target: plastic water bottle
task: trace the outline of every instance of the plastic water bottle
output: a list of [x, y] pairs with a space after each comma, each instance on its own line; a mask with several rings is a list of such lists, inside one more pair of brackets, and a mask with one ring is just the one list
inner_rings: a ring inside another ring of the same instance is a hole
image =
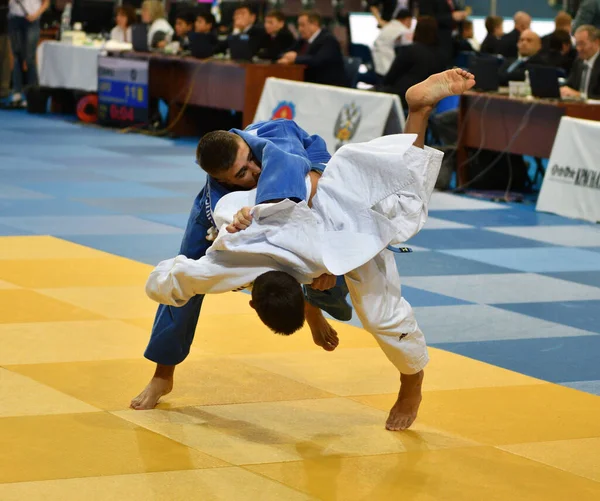
[[71, 3], [67, 3], [64, 8], [61, 18], [60, 33], [61, 31], [61, 38], [62, 40], [62, 35], [65, 31], [69, 31], [71, 26], [71, 21], [72, 5]]
[[523, 93], [526, 95], [522, 96], [526, 98], [531, 98], [531, 83], [529, 80], [529, 70], [525, 70], [525, 89], [523, 89]]

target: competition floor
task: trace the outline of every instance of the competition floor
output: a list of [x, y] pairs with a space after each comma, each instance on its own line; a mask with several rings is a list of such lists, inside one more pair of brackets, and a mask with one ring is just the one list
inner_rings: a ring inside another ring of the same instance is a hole
[[207, 298], [191, 357], [177, 370], [174, 390], [155, 411], [129, 411], [128, 401], [143, 388], [151, 374], [151, 364], [142, 358], [156, 306], [144, 296], [143, 284], [153, 263], [176, 254], [190, 204], [204, 179], [193, 161], [194, 144], [96, 130], [17, 112], [0, 114], [0, 500], [327, 500], [600, 500], [600, 284], [600, 228], [527, 209], [444, 194], [434, 194], [428, 226], [413, 241], [415, 252], [397, 257], [407, 299], [416, 306], [418, 319], [431, 345], [431, 363], [426, 372], [424, 399], [419, 419], [410, 432], [385, 432], [384, 422], [397, 390], [397, 374], [367, 334], [354, 325], [337, 324], [342, 346], [330, 355], [313, 346], [307, 330], [286, 339], [269, 334], [250, 311], [245, 294], [235, 293]]

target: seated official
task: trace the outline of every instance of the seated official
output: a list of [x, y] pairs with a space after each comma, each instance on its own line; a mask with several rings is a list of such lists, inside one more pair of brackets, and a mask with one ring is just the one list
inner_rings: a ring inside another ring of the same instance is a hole
[[394, 93], [399, 96], [406, 110], [405, 94], [410, 87], [445, 69], [445, 61], [439, 55], [438, 48], [438, 29], [437, 21], [432, 16], [421, 16], [418, 20], [413, 37], [413, 44], [398, 48], [396, 57], [389, 71], [385, 76], [382, 85], [378, 89], [384, 92]]
[[171, 40], [174, 33], [173, 29], [166, 19], [163, 4], [158, 0], [145, 0], [142, 4], [141, 14], [142, 22], [149, 25], [148, 32], [148, 47], [152, 49], [159, 48], [164, 48]]
[[175, 35], [172, 40], [180, 43], [180, 50], [188, 50], [190, 44], [188, 34], [194, 31], [194, 28], [196, 17], [194, 13], [191, 9], [180, 10], [176, 15], [175, 22]]
[[344, 61], [340, 44], [333, 34], [322, 27], [320, 15], [313, 11], [302, 13], [298, 18], [298, 28], [301, 38], [294, 51], [287, 52], [278, 60], [278, 64], [297, 64], [306, 65], [305, 76], [306, 82], [337, 86], [349, 86], [346, 75]]
[[216, 32], [216, 20], [213, 14], [209, 12], [201, 12], [196, 14], [196, 17], [194, 27], [194, 32], [196, 33], [209, 35], [214, 42], [213, 45], [216, 47], [218, 40]]
[[[228, 37], [237, 36], [247, 36], [252, 55], [256, 55], [263, 44], [264, 39], [266, 35], [263, 27], [256, 23], [257, 16], [252, 7], [247, 4], [241, 4], [235, 9], [233, 17], [233, 27]], [[224, 53], [229, 49], [228, 40], [218, 44], [216, 53]]]
[[406, 45], [412, 42], [412, 32], [411, 27], [413, 16], [408, 10], [400, 10], [394, 19], [384, 25], [374, 43], [372, 52], [375, 72], [382, 77], [388, 72], [395, 58], [395, 48], [399, 45]]
[[[570, 74], [574, 62], [577, 57], [577, 53], [572, 44], [571, 37], [568, 32], [562, 30], [558, 30], [549, 35], [549, 43], [547, 48], [542, 48], [541, 55], [547, 65], [556, 67], [564, 70], [567, 76]], [[543, 45], [543, 37], [542, 39], [542, 47]]]
[[499, 55], [501, 48], [501, 39], [504, 34], [503, 29], [503, 18], [498, 16], [488, 16], [485, 21], [485, 25], [487, 32], [486, 37], [480, 47], [480, 52], [483, 54]]
[[474, 31], [473, 22], [469, 20], [465, 20], [462, 24], [460, 32], [457, 39], [456, 46], [458, 52], [479, 52], [481, 48], [480, 44], [474, 37]]
[[600, 62], [599, 58], [600, 48], [600, 30], [591, 25], [583, 25], [578, 28], [575, 33], [576, 46], [578, 57], [574, 64], [566, 85], [561, 88], [561, 97], [600, 99]]
[[501, 86], [507, 86], [510, 81], [525, 81], [526, 71], [529, 64], [546, 65], [545, 61], [540, 53], [541, 49], [541, 38], [531, 30], [524, 30], [521, 34], [517, 45], [518, 53], [518, 58], [507, 58], [499, 69], [499, 82]]
[[296, 39], [285, 23], [286, 18], [282, 12], [274, 10], [267, 13], [265, 17], [264, 26], [266, 34], [263, 40], [261, 48], [259, 49], [258, 56], [262, 59], [270, 60], [274, 62], [281, 58], [283, 54], [291, 50], [297, 42]]
[[[570, 35], [572, 32], [572, 25], [573, 19], [568, 13], [564, 11], [560, 11], [555, 18], [555, 31], [564, 31]], [[550, 50], [550, 41], [552, 33], [542, 37], [542, 50]]]
[[132, 43], [132, 30], [131, 26], [136, 23], [136, 16], [135, 9], [130, 5], [123, 5], [116, 10], [116, 26], [111, 30], [110, 39], [114, 41]]
[[510, 32], [502, 36], [500, 40], [500, 54], [506, 58], [512, 58], [514, 59], [518, 57], [518, 47], [517, 47], [521, 34], [525, 31], [530, 29], [531, 23], [531, 16], [525, 12], [519, 11], [513, 16], [514, 24], [514, 29]]

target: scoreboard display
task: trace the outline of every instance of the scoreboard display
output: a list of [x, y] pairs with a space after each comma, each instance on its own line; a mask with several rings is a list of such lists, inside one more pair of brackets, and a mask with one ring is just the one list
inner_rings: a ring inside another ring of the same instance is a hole
[[143, 125], [149, 123], [149, 88], [148, 84], [149, 66], [149, 61], [137, 60], [113, 57], [99, 56], [98, 61], [98, 122], [106, 125], [121, 126]]

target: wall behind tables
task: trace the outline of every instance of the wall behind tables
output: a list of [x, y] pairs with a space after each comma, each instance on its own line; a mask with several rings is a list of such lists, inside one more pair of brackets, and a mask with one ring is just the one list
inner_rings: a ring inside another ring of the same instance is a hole
[[[554, 18], [557, 12], [557, 10], [549, 5], [547, 0], [528, 0], [525, 2], [522, 0], [497, 0], [497, 14], [506, 18], [511, 18], [518, 10], [524, 10], [530, 14], [533, 18]], [[472, 7], [474, 16], [486, 16], [490, 14], [490, 0], [463, 0], [465, 5]]]

